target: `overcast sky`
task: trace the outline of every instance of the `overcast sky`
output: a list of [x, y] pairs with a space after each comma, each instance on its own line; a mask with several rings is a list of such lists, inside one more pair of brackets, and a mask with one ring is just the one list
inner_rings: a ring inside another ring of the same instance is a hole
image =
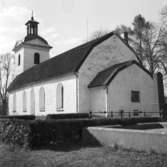
[[[117, 26], [121, 24], [130, 25], [133, 20], [134, 16], [140, 13], [147, 19], [151, 21], [158, 22], [160, 16], [160, 12], [163, 6], [167, 5], [166, 0], [0, 0], [0, 53], [9, 52], [12, 48], [17, 40], [21, 39], [25, 36], [26, 32], [25, 22], [31, 17], [31, 12], [33, 9], [35, 19], [40, 22], [39, 27], [39, 34], [45, 38], [53, 48], [51, 52], [52, 56], [71, 48], [81, 43], [87, 39], [87, 33], [89, 37], [94, 31], [99, 30], [104, 30], [111, 31]], [[88, 29], [87, 26], [87, 21], [88, 23]]]

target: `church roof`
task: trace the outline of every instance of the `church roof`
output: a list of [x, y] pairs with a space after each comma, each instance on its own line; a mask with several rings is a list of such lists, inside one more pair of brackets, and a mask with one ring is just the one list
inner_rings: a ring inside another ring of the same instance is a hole
[[96, 87], [101, 86], [105, 86], [109, 84], [119, 72], [132, 65], [135, 64], [141, 68], [151, 76], [149, 72], [145, 69], [138, 63], [134, 60], [130, 60], [130, 61], [123, 62], [118, 64], [116, 64], [98, 73], [94, 79], [92, 80], [88, 86], [88, 88]]
[[8, 90], [9, 92], [17, 89], [22, 88], [30, 84], [47, 80], [53, 77], [57, 77], [65, 74], [77, 72], [80, 67], [93, 48], [100, 43], [105, 40], [112, 36], [114, 33], [112, 32], [105, 35], [100, 38], [93, 40], [79, 46], [61, 54], [50, 59], [46, 61], [27, 70], [16, 77], [13, 82], [9, 85]]

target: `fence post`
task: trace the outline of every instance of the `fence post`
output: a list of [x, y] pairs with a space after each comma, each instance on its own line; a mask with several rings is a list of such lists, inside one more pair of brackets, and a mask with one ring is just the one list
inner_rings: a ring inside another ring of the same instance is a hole
[[89, 114], [89, 118], [92, 118], [92, 111], [90, 111]]

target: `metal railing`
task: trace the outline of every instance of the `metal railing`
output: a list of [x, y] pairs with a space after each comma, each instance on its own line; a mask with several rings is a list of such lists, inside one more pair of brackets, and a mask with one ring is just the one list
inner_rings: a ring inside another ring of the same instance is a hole
[[124, 119], [139, 118], [147, 118], [145, 117], [150, 118], [157, 117], [161, 118], [162, 117], [162, 113], [158, 112], [149, 112], [135, 111], [123, 112], [125, 111], [111, 112], [104, 111], [101, 111], [97, 112], [89, 112], [89, 117], [92, 118], [100, 118], [104, 117], [102, 118], [115, 119]]

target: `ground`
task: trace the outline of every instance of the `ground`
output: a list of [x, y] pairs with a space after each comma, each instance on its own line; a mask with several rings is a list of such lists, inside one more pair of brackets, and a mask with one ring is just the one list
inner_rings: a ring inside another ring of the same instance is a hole
[[132, 151], [133, 150], [125, 150], [117, 147], [113, 148], [109, 147], [99, 147], [101, 146], [91, 147], [73, 146], [60, 150], [43, 149], [33, 150], [22, 150], [18, 148], [14, 148], [4, 145], [0, 145], [0, 167], [103, 167], [131, 167], [167, 167], [167, 155], [163, 155], [157, 154], [153, 152], [149, 153]]

